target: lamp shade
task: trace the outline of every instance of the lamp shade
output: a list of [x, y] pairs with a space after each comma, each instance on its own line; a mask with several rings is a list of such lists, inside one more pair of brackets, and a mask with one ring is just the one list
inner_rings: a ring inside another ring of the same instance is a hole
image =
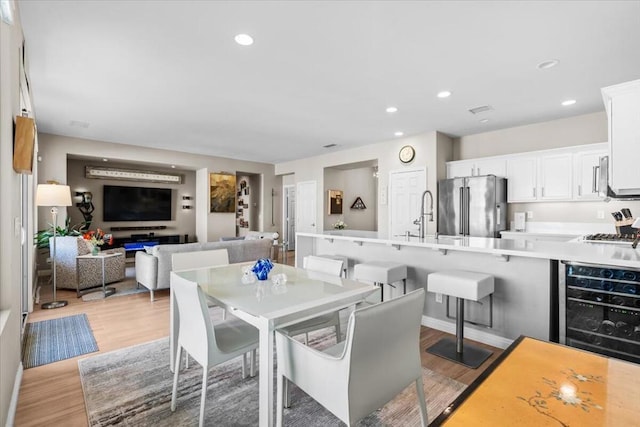
[[72, 201], [71, 196], [70, 187], [66, 185], [52, 184], [40, 184], [37, 186], [36, 197], [36, 205], [41, 206], [72, 206]]

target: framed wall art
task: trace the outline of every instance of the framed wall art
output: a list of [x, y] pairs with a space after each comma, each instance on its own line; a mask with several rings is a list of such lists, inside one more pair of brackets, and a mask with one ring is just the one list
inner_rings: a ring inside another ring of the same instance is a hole
[[343, 214], [343, 192], [340, 190], [328, 190], [328, 214]]
[[236, 175], [217, 173], [210, 173], [210, 212], [221, 213], [232, 213], [236, 212]]

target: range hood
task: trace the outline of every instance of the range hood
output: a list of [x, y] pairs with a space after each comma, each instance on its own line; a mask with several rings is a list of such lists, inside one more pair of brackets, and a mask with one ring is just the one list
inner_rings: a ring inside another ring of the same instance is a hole
[[640, 194], [621, 194], [611, 188], [608, 181], [609, 173], [609, 156], [604, 156], [600, 158], [598, 186], [598, 193], [602, 198], [603, 196], [605, 203], [613, 199], [618, 200], [640, 200]]

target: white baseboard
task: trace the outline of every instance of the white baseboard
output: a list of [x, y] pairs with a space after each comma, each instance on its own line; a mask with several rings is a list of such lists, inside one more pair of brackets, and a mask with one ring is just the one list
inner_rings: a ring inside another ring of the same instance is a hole
[[[514, 340], [509, 339], [497, 336], [481, 330], [470, 328], [465, 328], [464, 337], [472, 340], [503, 349], [507, 348]], [[423, 315], [421, 325], [455, 335], [456, 331], [455, 323], [449, 322], [431, 317]]]
[[12, 395], [10, 403], [8, 410], [6, 423], [6, 427], [10, 427], [14, 425], [16, 410], [17, 412], [17, 405], [19, 396], [19, 392], [23, 373], [23, 366], [22, 362], [20, 362], [16, 373]]

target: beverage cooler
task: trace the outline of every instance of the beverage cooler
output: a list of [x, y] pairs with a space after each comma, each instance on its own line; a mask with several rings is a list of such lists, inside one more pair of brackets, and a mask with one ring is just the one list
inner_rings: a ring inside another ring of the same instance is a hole
[[564, 272], [560, 278], [560, 342], [570, 346], [633, 362], [640, 363], [640, 270], [625, 268], [567, 262], [563, 262]]

